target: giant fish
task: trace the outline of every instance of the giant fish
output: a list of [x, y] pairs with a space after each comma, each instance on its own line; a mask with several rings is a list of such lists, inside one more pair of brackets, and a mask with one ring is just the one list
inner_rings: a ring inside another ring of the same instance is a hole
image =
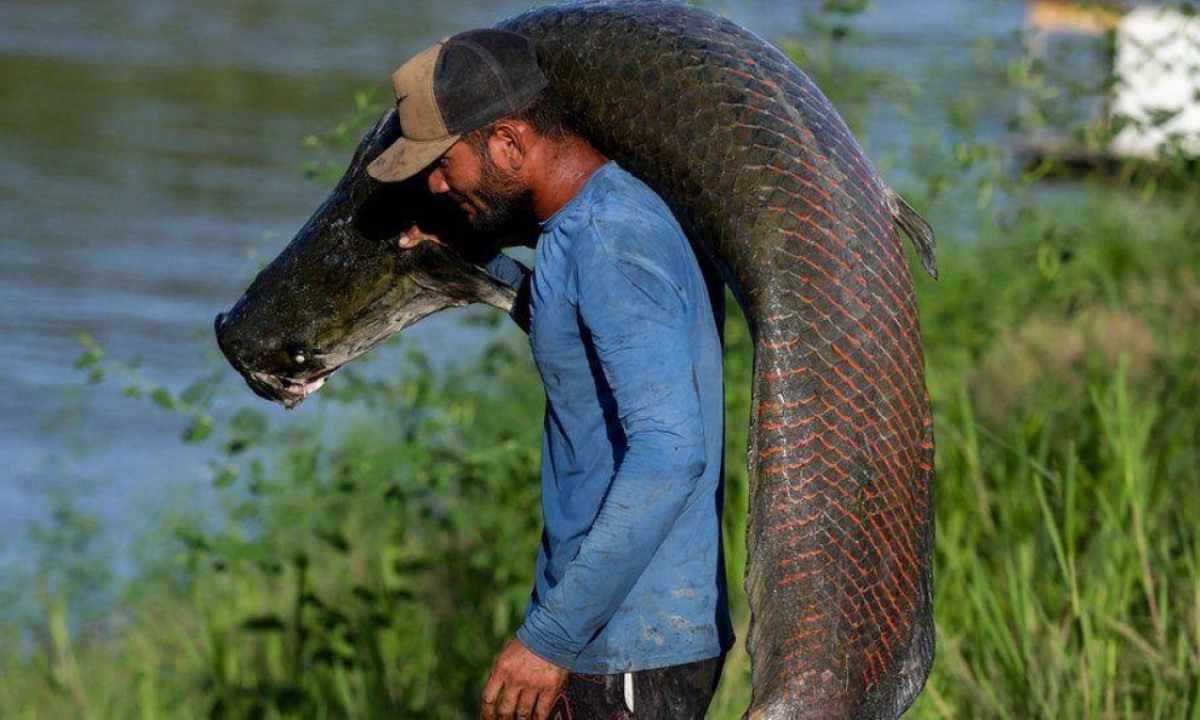
[[[535, 40], [543, 67], [583, 136], [659, 192], [675, 212], [699, 253], [717, 268], [747, 317], [755, 348], [748, 458], [750, 484], [746, 584], [751, 614], [747, 643], [752, 667], [751, 719], [896, 717], [912, 705], [933, 664], [933, 435], [914, 285], [899, 231], [911, 236], [925, 269], [936, 277], [933, 233], [926, 222], [883, 182], [830, 102], [786, 55], [734, 22], [689, 4], [667, 0], [606, 0], [540, 7], [500, 23]], [[221, 349], [257, 394], [293, 407], [318, 387], [339, 367], [418, 319], [444, 308], [478, 301], [508, 309], [514, 293], [480, 266], [501, 242], [474, 236], [428, 193], [421, 180], [384, 185], [367, 176], [366, 165], [399, 136], [396, 112], [389, 109], [365, 136], [342, 180], [291, 243], [263, 270], [229, 313], [217, 316], [216, 331]], [[447, 241], [404, 248], [396, 240], [414, 222]]]

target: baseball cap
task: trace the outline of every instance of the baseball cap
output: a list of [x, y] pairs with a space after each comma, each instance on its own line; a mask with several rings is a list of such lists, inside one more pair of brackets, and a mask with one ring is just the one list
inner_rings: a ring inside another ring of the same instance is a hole
[[396, 70], [392, 76], [402, 136], [368, 165], [368, 173], [377, 180], [388, 182], [407, 179], [437, 159], [465, 133], [517, 112], [530, 102], [549, 83], [538, 65], [534, 43], [524, 36], [508, 31], [484, 29], [464, 32], [444, 40], [418, 54]]

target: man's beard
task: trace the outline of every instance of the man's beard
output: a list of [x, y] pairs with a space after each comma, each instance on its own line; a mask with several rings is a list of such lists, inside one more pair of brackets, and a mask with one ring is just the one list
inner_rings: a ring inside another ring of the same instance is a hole
[[505, 172], [493, 162], [486, 150], [477, 154], [481, 162], [480, 183], [470, 197], [459, 196], [459, 201], [470, 205], [474, 213], [466, 213], [468, 222], [473, 229], [482, 232], [493, 232], [528, 226], [534, 220], [532, 191], [519, 180], [514, 173]]

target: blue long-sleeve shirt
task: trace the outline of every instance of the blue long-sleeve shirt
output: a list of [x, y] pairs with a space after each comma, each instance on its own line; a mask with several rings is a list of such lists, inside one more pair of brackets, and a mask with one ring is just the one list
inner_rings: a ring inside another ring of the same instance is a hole
[[[579, 673], [607, 674], [660, 667], [716, 657], [732, 644], [720, 536], [723, 403], [720, 341], [704, 279], [684, 234], [663, 201], [645, 185], [611, 162], [594, 173], [579, 194], [544, 224], [526, 294], [531, 349], [546, 390], [542, 468], [543, 532], [532, 599], [517, 637], [538, 656]], [[492, 271], [513, 278], [501, 259]]]

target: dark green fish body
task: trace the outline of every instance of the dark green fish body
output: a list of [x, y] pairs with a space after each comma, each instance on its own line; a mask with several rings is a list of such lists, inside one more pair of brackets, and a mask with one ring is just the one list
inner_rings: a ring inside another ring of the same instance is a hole
[[536, 39], [546, 69], [592, 141], [665, 196], [695, 242], [720, 267], [742, 307], [754, 334], [755, 364], [749, 458], [751, 483], [747, 583], [752, 614], [750, 634], [754, 695], [750, 717], [894, 717], [919, 693], [932, 662], [933, 439], [913, 285], [895, 221], [909, 212], [885, 186], [828, 100], [785, 55], [729, 20], [678, 3], [577, 3], [532, 11], [503, 25]]
[[[754, 682], [749, 718], [896, 717], [919, 693], [932, 665], [933, 434], [913, 285], [897, 224], [912, 236], [927, 270], [934, 272], [932, 234], [922, 219], [883, 183], [834, 109], [806, 76], [778, 50], [729, 20], [681, 2], [575, 2], [538, 9], [501, 23], [534, 39], [549, 77], [589, 140], [657, 190], [673, 208], [699, 250], [719, 268], [743, 308], [754, 338], [755, 362], [749, 455], [750, 491], [747, 586], [752, 617], [748, 640]], [[320, 271], [303, 231], [286, 269], [256, 284], [229, 317], [217, 319], [222, 346], [249, 381], [253, 373], [301, 386], [315, 375], [269, 368], [263, 358], [290, 333], [292, 346], [302, 348], [311, 336], [356, 336], [356, 316], [370, 310], [338, 308], [324, 324], [311, 314], [277, 311], [304, 305], [282, 278], [299, 272], [318, 293]], [[365, 248], [388, 244], [366, 233], [352, 241], [342, 236], [333, 252], [349, 258], [338, 267], [353, 268], [340, 287], [400, 284], [402, 272], [372, 273]], [[449, 254], [444, 261], [475, 279], [443, 296], [506, 305], [468, 260]], [[391, 113], [372, 131], [343, 182], [371, 187], [361, 168], [396, 131]], [[310, 220], [309, 236], [362, 225], [354, 205]], [[278, 338], [252, 351], [244, 338], [265, 332]], [[297, 398], [260, 384], [259, 393], [284, 401]], [[401, 309], [384, 293], [378, 300], [392, 316]], [[315, 328], [341, 322], [336, 332]]]

